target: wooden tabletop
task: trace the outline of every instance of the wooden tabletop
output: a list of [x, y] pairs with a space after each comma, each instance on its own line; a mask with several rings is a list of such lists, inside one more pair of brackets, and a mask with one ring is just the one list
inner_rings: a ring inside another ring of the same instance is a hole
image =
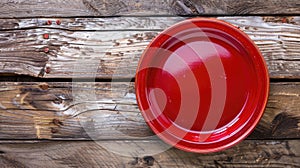
[[[277, 0], [197, 0], [74, 0], [70, 1], [56, 0], [41, 1], [37, 0], [1, 0], [0, 5], [0, 162], [1, 167], [54, 167], [181, 167], [300, 167], [300, 4], [298, 0], [281, 1]], [[198, 154], [185, 152], [174, 148], [158, 153], [146, 155], [157, 148], [162, 148], [166, 145], [159, 139], [152, 137], [153, 134], [142, 117], [136, 103], [134, 85], [135, 70], [141, 54], [150, 41], [161, 31], [172, 25], [188, 18], [199, 17], [214, 17], [232, 23], [248, 34], [260, 49], [267, 63], [271, 79], [269, 100], [263, 117], [254, 131], [247, 139], [230, 149], [212, 154]], [[126, 156], [111, 152], [107, 145], [115, 150], [132, 147], [132, 151]]]

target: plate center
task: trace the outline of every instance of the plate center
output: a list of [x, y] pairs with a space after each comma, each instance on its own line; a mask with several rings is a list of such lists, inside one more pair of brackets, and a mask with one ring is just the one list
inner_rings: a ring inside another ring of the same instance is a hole
[[[210, 41], [192, 41], [180, 46], [169, 55], [159, 55], [166, 58], [161, 69], [157, 69], [150, 71], [151, 80], [149, 82], [152, 87], [148, 88], [151, 106], [159, 108], [152, 109], [152, 111], [158, 111], [173, 124], [185, 130], [192, 131], [211, 131], [225, 127], [237, 120], [247, 101], [249, 92], [249, 86], [251, 85], [252, 67], [249, 67], [249, 63], [243, 49], [233, 45], [222, 39], [210, 38]], [[159, 87], [159, 92], [156, 91]]]

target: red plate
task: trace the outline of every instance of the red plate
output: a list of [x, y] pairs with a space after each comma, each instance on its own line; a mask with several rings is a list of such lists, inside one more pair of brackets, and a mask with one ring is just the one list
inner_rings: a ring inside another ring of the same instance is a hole
[[187, 151], [203, 153], [214, 152], [228, 148], [236, 144], [250, 134], [259, 121], [263, 113], [267, 101], [269, 89], [269, 80], [267, 68], [263, 58], [261, 54], [256, 46], [247, 35], [234, 26], [222, 21], [215, 19], [196, 18], [181, 22], [169, 28], [157, 36], [149, 45], [141, 57], [137, 70], [136, 79], [136, 92], [138, 104], [145, 120], [154, 132], [164, 141], [180, 149]]

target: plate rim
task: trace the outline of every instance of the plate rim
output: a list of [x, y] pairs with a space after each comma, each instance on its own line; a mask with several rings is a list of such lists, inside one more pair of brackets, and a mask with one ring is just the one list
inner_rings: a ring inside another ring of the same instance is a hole
[[[172, 146], [185, 151], [199, 153], [207, 153], [216, 152], [227, 149], [237, 144], [247, 137], [255, 128], [257, 126], [263, 115], [268, 101], [270, 88], [270, 79], [267, 65], [265, 60], [261, 52], [257, 46], [251, 38], [244, 32], [235, 26], [225, 21], [214, 18], [206, 18], [198, 17], [184, 20], [173, 25], [169, 27], [160, 33], [154, 38], [151, 41], [147, 46], [140, 58], [136, 71], [135, 78], [135, 86], [136, 98], [139, 109], [144, 119], [147, 124], [151, 129], [158, 137], [164, 141], [169, 144], [173, 144], [171, 140], [164, 136], [161, 136], [160, 133], [156, 130], [154, 125], [149, 122], [145, 120], [146, 115], [142, 108], [142, 104], [141, 99], [139, 95], [140, 84], [139, 77], [139, 70], [148, 48], [155, 42], [159, 39], [162, 34], [165, 34], [171, 30], [183, 24], [189, 24], [192, 22], [211, 22], [224, 25], [229, 28], [230, 28], [237, 33], [242, 36], [255, 48], [259, 56], [260, 62], [260, 67], [262, 71], [263, 76], [265, 79], [263, 83], [262, 89], [265, 91], [263, 96], [263, 102], [261, 102], [261, 106], [258, 115], [253, 122], [247, 124], [251, 124], [248, 129], [239, 136], [232, 141], [223, 145], [219, 145], [218, 147], [212, 148], [199, 149], [194, 148], [180, 144], [179, 145], [180, 140], [174, 145]], [[171, 133], [169, 136], [173, 136]], [[254, 113], [255, 111], [251, 112]]]

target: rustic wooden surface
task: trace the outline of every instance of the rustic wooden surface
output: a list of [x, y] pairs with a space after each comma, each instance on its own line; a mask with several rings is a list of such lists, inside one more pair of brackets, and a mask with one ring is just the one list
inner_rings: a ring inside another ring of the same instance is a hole
[[[53, 0], [44, 1], [32, 0], [1, 0], [0, 5], [0, 167], [34, 167], [138, 167], [300, 167], [300, 22], [300, 3], [296, 0], [281, 1], [277, 0], [167, 0], [163, 1], [155, 0], [75, 0], [71, 1]], [[268, 66], [271, 79], [269, 100], [263, 117], [253, 133], [244, 141], [230, 149], [212, 154], [199, 154], [189, 153], [173, 148], [155, 155], [142, 155], [166, 146], [162, 141], [155, 138], [143, 119], [136, 104], [133, 78], [138, 60], [148, 43], [159, 33], [171, 25], [194, 16], [215, 17], [233, 24], [248, 34], [260, 48]], [[130, 145], [133, 151], [128, 157], [112, 153], [104, 147], [108, 145], [117, 150], [125, 149]], [[121, 79], [115, 82], [115, 78]]]
[[[83, 77], [94, 78], [129, 78], [134, 77], [139, 58], [149, 42], [160, 32], [169, 26], [187, 18], [179, 17], [118, 17], [116, 18], [67, 18], [59, 19], [61, 23], [60, 25], [55, 24], [57, 19], [43, 19], [38, 18], [32, 19], [0, 19], [0, 28], [1, 32], [0, 37], [0, 73], [29, 75], [30, 76], [44, 78], [78, 78]], [[236, 25], [253, 39], [260, 49], [268, 65], [271, 78], [300, 78], [300, 63], [299, 59], [300, 37], [300, 17], [296, 16], [282, 17], [263, 17], [256, 16], [252, 17], [217, 17], [220, 19]], [[49, 39], [44, 39], [43, 34], [49, 34]], [[44, 25], [49, 20], [54, 24], [48, 25]], [[49, 48], [49, 52], [45, 53], [45, 48]], [[86, 66], [81, 66], [83, 60]], [[49, 69], [48, 73], [45, 72]]]
[[4, 18], [21, 17], [35, 17], [39, 16], [48, 17], [53, 17], [57, 16], [61, 17], [76, 16], [105, 16], [128, 15], [197, 15], [201, 14], [208, 15], [234, 15], [257, 14], [300, 14], [299, 10], [300, 6], [298, 0], [288, 0], [284, 1], [274, 0], [242, 0], [238, 1], [232, 0], [167, 0], [163, 1], [159, 0], [151, 0], [147, 1], [143, 0], [128, 0], [124, 1], [116, 0], [74, 0], [70, 1], [54, 0], [48, 1], [26, 0], [2, 0], [0, 3], [0, 17]]
[[[99, 140], [110, 139], [137, 139], [153, 135], [143, 119], [140, 113], [136, 102], [133, 84], [129, 82], [103, 83], [87, 83], [83, 82], [74, 84], [70, 83], [0, 83], [0, 139], [63, 139], [81, 140], [90, 138]], [[300, 107], [300, 83], [272, 83], [268, 105], [264, 115], [258, 126], [249, 139], [282, 139], [287, 138], [291, 139], [300, 138], [300, 114], [298, 110]]]
[[111, 141], [110, 143], [118, 147], [133, 145], [139, 146], [139, 149], [132, 153], [132, 156], [126, 157], [116, 154], [108, 152], [101, 146], [97, 143], [89, 141], [74, 141], [65, 142], [67, 141], [43, 142], [35, 141], [15, 142], [5, 141], [0, 144], [0, 164], [3, 166], [21, 168], [19, 167], [30, 168], [40, 167], [41, 162], [47, 167], [51, 168], [64, 167], [84, 167], [88, 168], [101, 167], [111, 167], [115, 168], [126, 167], [131, 167], [135, 168], [148, 167], [158, 168], [165, 167], [176, 167], [185, 168], [196, 167], [194, 168], [203, 167], [215, 168], [226, 167], [300, 167], [300, 149], [299, 151], [300, 141], [296, 140], [291, 140], [271, 141], [267, 140], [263, 141], [246, 140], [234, 147], [225, 151], [212, 154], [201, 154], [189, 153], [172, 148], [162, 153], [154, 155], [149, 155], [136, 157], [137, 154], [144, 149], [149, 151], [149, 147], [155, 148], [159, 148], [165, 145], [161, 141], [153, 140], [151, 141]]

